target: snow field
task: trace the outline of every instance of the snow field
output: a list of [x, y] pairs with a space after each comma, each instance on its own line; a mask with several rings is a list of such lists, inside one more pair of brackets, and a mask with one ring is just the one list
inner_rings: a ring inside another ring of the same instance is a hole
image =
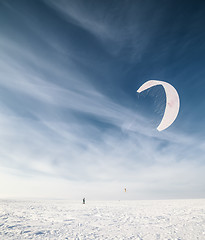
[[13, 240], [18, 239], [76, 239], [80, 240], [84, 239], [89, 240], [93, 239], [108, 240], [118, 240], [122, 239], [127, 240], [131, 239], [138, 240], [196, 240], [205, 240], [205, 199], [199, 199], [197, 200], [162, 200], [152, 201], [153, 200], [144, 201], [87, 201], [84, 206], [81, 201], [49, 200], [0, 200], [0, 239], [4, 240], [11, 239]]

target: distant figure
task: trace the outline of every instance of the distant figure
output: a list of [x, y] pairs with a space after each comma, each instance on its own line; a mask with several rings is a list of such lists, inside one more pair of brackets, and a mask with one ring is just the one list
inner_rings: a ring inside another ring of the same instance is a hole
[[83, 204], [85, 204], [85, 198], [83, 198]]
[[124, 188], [124, 189], [126, 193], [126, 188]]

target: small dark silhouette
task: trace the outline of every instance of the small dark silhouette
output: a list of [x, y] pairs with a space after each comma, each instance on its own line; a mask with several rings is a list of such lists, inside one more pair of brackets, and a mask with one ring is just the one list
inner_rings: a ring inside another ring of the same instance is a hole
[[85, 198], [83, 198], [83, 204], [85, 204]]

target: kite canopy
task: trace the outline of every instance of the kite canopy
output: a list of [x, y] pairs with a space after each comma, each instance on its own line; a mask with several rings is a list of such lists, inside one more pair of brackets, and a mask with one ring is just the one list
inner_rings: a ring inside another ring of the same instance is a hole
[[136, 91], [139, 93], [152, 87], [158, 85], [162, 85], [165, 91], [166, 95], [166, 105], [163, 117], [161, 121], [161, 122], [157, 128], [158, 131], [161, 131], [169, 127], [175, 120], [177, 116], [179, 111], [180, 103], [179, 96], [176, 90], [172, 85], [168, 83], [163, 81], [154, 80], [150, 80], [146, 82]]

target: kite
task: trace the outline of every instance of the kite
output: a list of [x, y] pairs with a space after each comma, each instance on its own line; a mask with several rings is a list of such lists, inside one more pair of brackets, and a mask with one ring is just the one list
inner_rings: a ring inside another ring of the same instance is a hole
[[150, 80], [146, 82], [136, 91], [139, 93], [150, 88], [154, 86], [161, 85], [162, 85], [165, 91], [166, 97], [166, 105], [163, 117], [157, 129], [159, 131], [165, 130], [167, 128], [174, 122], [177, 116], [179, 111], [180, 103], [179, 96], [176, 90], [173, 86], [168, 83], [163, 81], [154, 80]]

